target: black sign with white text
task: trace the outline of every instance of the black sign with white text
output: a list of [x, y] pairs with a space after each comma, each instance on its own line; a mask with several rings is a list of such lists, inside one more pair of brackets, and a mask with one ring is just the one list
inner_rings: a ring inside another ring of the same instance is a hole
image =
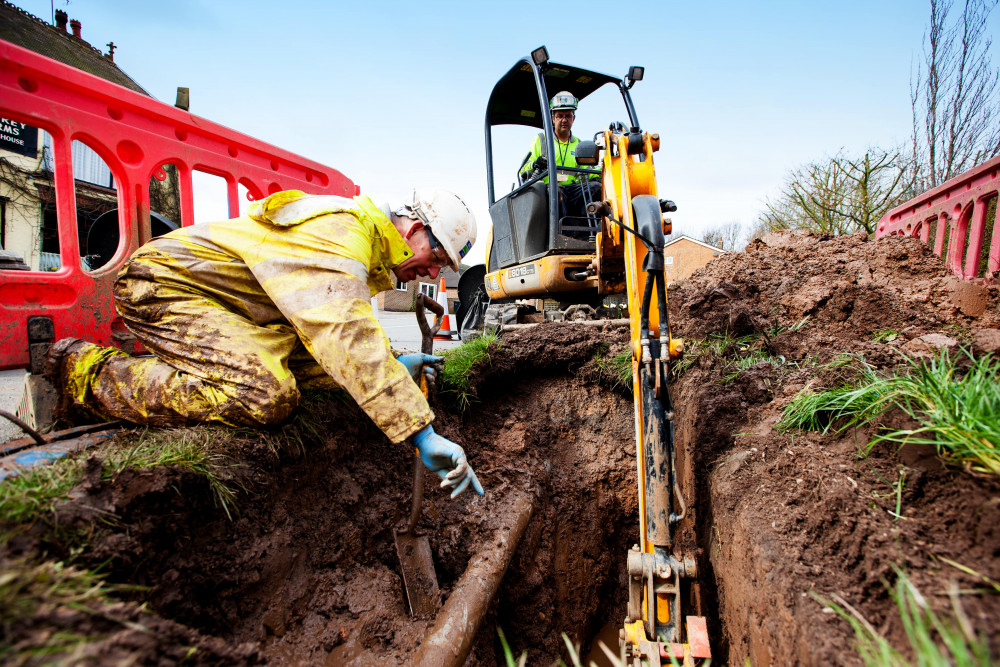
[[16, 153], [33, 158], [37, 156], [38, 129], [20, 122], [0, 117], [0, 149]]

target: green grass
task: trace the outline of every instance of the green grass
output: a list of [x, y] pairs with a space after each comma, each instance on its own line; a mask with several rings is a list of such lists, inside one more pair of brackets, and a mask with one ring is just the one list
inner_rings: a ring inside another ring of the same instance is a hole
[[[134, 432], [118, 436], [98, 452], [102, 460], [102, 479], [111, 480], [128, 468], [178, 467], [204, 478], [208, 483], [216, 503], [231, 519], [237, 491], [242, 488], [232, 479], [236, 466], [226, 450], [239, 430], [222, 427], [204, 426], [184, 429], [145, 429], [135, 437], [130, 437]], [[13, 525], [29, 523], [52, 516], [58, 503], [69, 499], [69, 491], [81, 481], [84, 458], [77, 456], [70, 456], [25, 470], [22, 474], [0, 481], [0, 521]]]
[[624, 387], [631, 388], [632, 382], [632, 354], [631, 350], [627, 349], [621, 353], [608, 357], [599, 352], [595, 354], [594, 359], [595, 366], [600, 374], [610, 380], [614, 388]]
[[127, 447], [113, 447], [106, 451], [102, 474], [102, 479], [111, 480], [128, 468], [144, 469], [165, 466], [171, 466], [186, 470], [205, 479], [209, 484], [215, 502], [231, 520], [235, 506], [236, 492], [232, 480], [232, 473], [236, 465], [226, 451], [227, 435], [232, 433], [232, 429], [208, 427], [193, 428], [144, 430], [136, 441]]
[[723, 377], [723, 383], [727, 384], [736, 380], [741, 373], [761, 363], [768, 363], [774, 369], [781, 369], [789, 364], [783, 356], [775, 356], [768, 353], [762, 349], [751, 349], [743, 356], [738, 357], [726, 365], [726, 372]]
[[[80, 612], [117, 625], [148, 632], [142, 625], [106, 612], [107, 606], [118, 602], [112, 595], [116, 593], [140, 589], [138, 587], [107, 584], [99, 572], [71, 567], [62, 562], [48, 561], [37, 563], [19, 559], [3, 561], [0, 573], [0, 662], [7, 664], [74, 664], [72, 657], [74, 650], [89, 642], [98, 641], [104, 638], [88, 636], [65, 630], [52, 631], [51, 622], [54, 615], [62, 619], [75, 612]], [[18, 641], [12, 646], [9, 640], [16, 636]], [[36, 613], [41, 615], [37, 626], [35, 619]]]
[[813, 598], [832, 610], [851, 625], [857, 641], [857, 649], [866, 667], [904, 667], [914, 664], [927, 667], [964, 666], [975, 667], [995, 664], [990, 657], [988, 640], [975, 634], [960, 604], [958, 594], [954, 587], [949, 592], [952, 604], [952, 615], [944, 617], [934, 612], [927, 603], [926, 599], [909, 580], [903, 571], [896, 569], [897, 580], [890, 593], [896, 604], [909, 645], [916, 659], [914, 663], [907, 659], [880, 634], [864, 617], [860, 612], [837, 595], [832, 595], [832, 601], [812, 592]]
[[901, 332], [888, 328], [882, 328], [873, 332], [872, 341], [878, 343], [887, 343], [895, 341], [899, 336]]
[[899, 405], [905, 413], [920, 424], [916, 429], [901, 430], [879, 436], [869, 445], [869, 449], [879, 442], [934, 444], [939, 455], [951, 464], [962, 466], [977, 472], [1000, 475], [1000, 360], [990, 355], [972, 360], [972, 367], [962, 373], [955, 358], [943, 351], [939, 356], [913, 365], [913, 373], [898, 378]]
[[974, 359], [969, 353], [954, 356], [943, 349], [937, 356], [927, 360], [909, 360], [904, 372], [881, 376], [865, 365], [855, 382], [819, 391], [806, 387], [787, 406], [776, 428], [783, 431], [794, 429], [840, 432], [851, 427], [871, 422], [890, 408], [898, 408], [919, 424], [917, 428], [881, 433], [871, 440], [866, 451], [883, 442], [891, 442], [901, 446], [905, 444], [926, 444], [935, 446], [940, 457], [947, 463], [981, 473], [1000, 475], [1000, 361], [991, 354]]
[[[528, 655], [524, 650], [516, 660], [501, 627], [497, 629], [505, 659], [505, 667], [524, 667], [527, 663]], [[565, 632], [560, 634], [566, 646], [572, 667], [584, 667], [579, 651], [580, 647], [573, 644]], [[623, 651], [620, 657], [605, 651], [606, 657], [614, 667], [627, 667]], [[567, 663], [560, 659], [554, 664], [560, 667], [566, 667]], [[644, 665], [649, 664], [643, 660]], [[674, 662], [673, 657], [670, 662]]]
[[723, 360], [731, 352], [736, 353], [742, 350], [746, 350], [761, 337], [757, 333], [736, 338], [728, 330], [721, 332], [712, 332], [703, 340], [685, 340], [685, 349], [684, 354], [680, 359], [673, 362], [671, 368], [674, 378], [678, 378], [692, 366], [703, 356], [712, 356]]
[[685, 340], [685, 354], [678, 360], [673, 362], [671, 368], [672, 376], [677, 379], [702, 357], [707, 355], [726, 361], [722, 383], [727, 384], [734, 381], [740, 374], [762, 362], [768, 362], [774, 369], [779, 370], [795, 364], [786, 360], [783, 356], [770, 354], [771, 341], [782, 333], [799, 331], [809, 322], [808, 316], [789, 326], [780, 325], [774, 321], [767, 331], [734, 337], [728, 330], [721, 332], [712, 332], [704, 340]]
[[[794, 429], [818, 431], [825, 434], [834, 429], [838, 432], [867, 421], [881, 414], [889, 407], [892, 399], [892, 386], [886, 379], [876, 375], [870, 367], [862, 362], [860, 368], [852, 371], [858, 375], [853, 380], [827, 389], [814, 390], [812, 384], [807, 384], [785, 408], [781, 420], [775, 425], [778, 432], [786, 432]], [[833, 360], [837, 367], [846, 367], [856, 359], [844, 356]]]
[[445, 359], [444, 367], [439, 374], [438, 383], [440, 392], [451, 397], [458, 410], [462, 412], [468, 409], [472, 398], [470, 383], [470, 372], [477, 365], [489, 363], [489, 353], [491, 348], [499, 347], [501, 343], [497, 335], [492, 333], [488, 333], [473, 339], [455, 348], [442, 352]]
[[47, 465], [42, 465], [31, 468], [16, 476], [7, 478], [0, 483], [0, 521], [16, 524], [22, 524], [34, 521], [43, 516], [52, 516], [56, 504], [69, 498], [69, 491], [81, 480], [81, 468], [78, 460], [62, 458], [54, 461]]

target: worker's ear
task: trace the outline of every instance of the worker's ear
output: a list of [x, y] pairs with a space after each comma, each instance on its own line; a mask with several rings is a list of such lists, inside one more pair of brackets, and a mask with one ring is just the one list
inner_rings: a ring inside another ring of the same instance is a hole
[[405, 240], [410, 239], [416, 231], [423, 229], [424, 225], [419, 219], [415, 219], [405, 216], [400, 216], [393, 214], [393, 223], [397, 230]]
[[425, 228], [422, 222], [418, 220], [411, 220], [411, 224], [407, 230], [403, 235], [404, 239], [408, 240], [413, 237], [413, 235]]

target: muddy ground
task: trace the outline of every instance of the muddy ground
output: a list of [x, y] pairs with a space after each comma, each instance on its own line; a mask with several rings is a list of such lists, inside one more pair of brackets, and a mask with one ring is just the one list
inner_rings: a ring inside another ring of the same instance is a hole
[[[916, 239], [826, 238], [786, 232], [719, 259], [671, 292], [673, 334], [688, 339], [691, 364], [672, 386], [684, 492], [691, 512], [680, 531], [701, 566], [700, 611], [708, 618], [716, 664], [859, 664], [850, 627], [808, 594], [840, 595], [901, 649], [906, 642], [886, 586], [900, 565], [937, 610], [949, 608], [948, 588], [977, 589], [983, 584], [944, 562], [945, 557], [1000, 581], [1000, 485], [993, 479], [942, 467], [933, 452], [878, 448], [866, 459], [857, 455], [872, 429], [836, 435], [773, 431], [782, 409], [802, 386], [835, 382], [837, 373], [821, 366], [843, 352], [861, 356], [876, 369], [903, 364], [901, 350], [915, 355], [952, 342], [987, 351], [1000, 344], [1000, 298], [996, 289], [958, 283]], [[277, 664], [281, 665], [406, 664], [429, 623], [408, 617], [392, 532], [408, 515], [412, 451], [389, 443], [355, 407], [331, 395], [312, 396], [295, 422], [276, 433], [210, 432], [232, 438], [233, 480], [242, 486], [233, 518], [221, 510], [203, 478], [175, 468], [128, 470], [110, 479], [100, 475], [102, 451], [92, 452], [83, 480], [51, 515], [29, 525], [5, 525], [1, 556], [7, 571], [59, 560], [102, 569], [111, 583], [129, 585], [106, 601], [73, 606], [50, 601], [4, 619], [2, 645], [28, 650], [70, 630], [91, 637], [68, 662], [99, 664]], [[474, 370], [475, 399], [466, 414], [451, 413], [447, 394], [435, 402], [437, 432], [462, 443], [488, 494], [451, 501], [428, 478], [419, 532], [429, 537], [442, 592], [448, 593], [477, 549], [493, 532], [508, 493], [526, 489], [535, 499], [534, 515], [474, 645], [467, 665], [504, 664], [496, 629], [502, 628], [516, 654], [526, 649], [531, 665], [567, 659], [560, 633], [587, 647], [598, 630], [625, 617], [625, 553], [638, 538], [632, 398], [601, 362], [627, 347], [627, 328], [547, 324], [506, 334], [488, 364]], [[692, 342], [727, 333], [732, 336], [758, 334], [755, 344], [784, 361], [733, 372], [741, 346], [707, 354]], [[967, 593], [960, 598], [966, 616], [1000, 648], [1000, 597]], [[905, 473], [900, 516], [889, 487]], [[899, 331], [893, 341], [874, 343], [875, 331]]]

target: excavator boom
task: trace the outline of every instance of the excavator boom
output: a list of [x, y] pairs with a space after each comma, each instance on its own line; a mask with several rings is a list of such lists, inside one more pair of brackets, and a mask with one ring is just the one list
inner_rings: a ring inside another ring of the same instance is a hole
[[[658, 198], [653, 156], [660, 148], [659, 136], [642, 131], [629, 91], [643, 76], [643, 68], [633, 67], [623, 79], [550, 62], [544, 46], [518, 62], [496, 85], [487, 108], [486, 145], [490, 211], [493, 224], [485, 266], [467, 270], [458, 288], [462, 304], [456, 314], [461, 330], [476, 329], [492, 321], [506, 324], [520, 308], [515, 299], [546, 298], [587, 308], [609, 295], [626, 294], [631, 337], [640, 540], [626, 555], [629, 578], [629, 605], [620, 636], [631, 663], [657, 665], [672, 659], [687, 666], [712, 657], [704, 618], [689, 614], [691, 582], [699, 575], [695, 556], [683, 552], [674, 541], [675, 526], [685, 517], [686, 507], [678, 479], [669, 383], [671, 360], [682, 354], [683, 343], [670, 337], [663, 247], [671, 224], [662, 215], [677, 209], [672, 202]], [[591, 141], [578, 141], [575, 154], [577, 167], [558, 166], [555, 160], [497, 199], [493, 182], [492, 126], [514, 123], [540, 129], [550, 155], [555, 155], [552, 123], [547, 109], [550, 83], [582, 100], [602, 86], [614, 86], [622, 95], [629, 123], [613, 122]], [[587, 180], [601, 178], [601, 196], [585, 202], [585, 216], [557, 214], [558, 178]]]

